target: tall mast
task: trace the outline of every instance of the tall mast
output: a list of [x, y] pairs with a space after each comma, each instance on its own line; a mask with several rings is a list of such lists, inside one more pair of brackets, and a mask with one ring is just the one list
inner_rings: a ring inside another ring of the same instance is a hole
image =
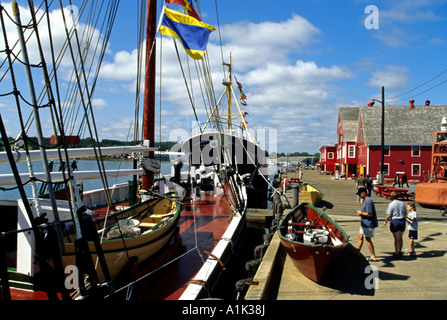
[[[156, 42], [155, 44], [157, 23], [156, 17], [157, 9], [157, 0], [147, 0], [147, 7], [146, 38], [146, 55], [145, 78], [144, 104], [143, 119], [143, 139], [145, 142], [149, 141], [150, 147], [154, 147], [155, 133], [155, 105], [156, 61]], [[143, 190], [148, 190], [153, 184], [154, 180], [153, 173], [147, 170], [142, 179], [142, 186]], [[154, 153], [150, 152], [148, 157], [153, 158], [154, 157]]]
[[232, 59], [231, 54], [230, 52], [229, 63], [227, 64], [225, 63], [223, 64], [229, 67], [229, 75], [228, 82], [223, 84], [227, 86], [227, 133], [231, 133], [232, 117], [231, 95], [232, 81]]

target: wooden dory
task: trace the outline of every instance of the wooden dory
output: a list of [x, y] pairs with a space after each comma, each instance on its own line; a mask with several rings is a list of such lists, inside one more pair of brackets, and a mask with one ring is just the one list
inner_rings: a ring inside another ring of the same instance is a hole
[[[114, 279], [122, 272], [128, 261], [127, 257], [136, 257], [140, 263], [148, 259], [161, 250], [174, 234], [179, 220], [181, 204], [176, 201], [165, 197], [156, 197], [156, 198], [137, 204], [115, 214], [108, 216], [105, 228], [106, 237], [102, 243], [102, 247], [111, 277]], [[66, 252], [62, 259], [65, 265], [75, 265], [75, 246], [72, 240], [67, 234], [65, 248]], [[94, 222], [99, 232], [102, 233], [105, 220], [101, 219]], [[93, 242], [89, 242], [89, 247], [92, 254], [92, 257], [95, 261], [97, 256]], [[129, 227], [137, 229], [135, 235], [129, 234]], [[100, 268], [98, 268], [98, 277], [103, 280], [104, 276]], [[106, 235], [113, 232], [118, 233], [117, 237], [111, 237]], [[119, 220], [120, 228], [116, 227]], [[170, 195], [175, 198], [175, 192]], [[121, 237], [121, 233], [124, 233], [124, 238]]]
[[321, 201], [323, 197], [323, 193], [319, 189], [312, 185], [307, 183], [304, 183], [299, 189], [300, 193], [299, 194], [299, 198], [300, 202], [305, 202], [309, 203], [313, 205], [318, 205]]
[[298, 270], [306, 277], [316, 282], [321, 280], [326, 270], [330, 265], [344, 249], [348, 243], [348, 237], [341, 227], [328, 216], [318, 209], [310, 204], [306, 203], [301, 203], [287, 214], [281, 222], [278, 231], [282, 245]]

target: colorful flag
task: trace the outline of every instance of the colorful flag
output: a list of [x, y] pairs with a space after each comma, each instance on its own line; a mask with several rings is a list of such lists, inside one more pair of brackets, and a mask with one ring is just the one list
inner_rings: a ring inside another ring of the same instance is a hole
[[190, 0], [164, 0], [167, 2], [165, 3], [182, 5], [189, 16], [191, 16], [195, 18], [200, 21], [202, 21], [201, 20], [197, 13], [192, 5]]
[[215, 28], [190, 16], [185, 15], [173, 10], [165, 8], [160, 26], [159, 32], [165, 35], [175, 37], [181, 42], [186, 52], [194, 59], [198, 60], [202, 59], [207, 46], [210, 33], [215, 30]]
[[235, 75], [235, 79], [239, 89], [240, 90], [244, 89], [243, 88], [242, 84], [239, 82], [238, 81]]

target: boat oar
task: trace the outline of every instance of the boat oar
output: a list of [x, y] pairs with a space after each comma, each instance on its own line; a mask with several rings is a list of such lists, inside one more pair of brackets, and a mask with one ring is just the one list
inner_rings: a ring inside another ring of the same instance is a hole
[[333, 231], [331, 230], [333, 229], [327, 228], [325, 226], [321, 227], [325, 230], [329, 232], [330, 236], [330, 238], [334, 246], [337, 246], [343, 244], [343, 242], [337, 238]]

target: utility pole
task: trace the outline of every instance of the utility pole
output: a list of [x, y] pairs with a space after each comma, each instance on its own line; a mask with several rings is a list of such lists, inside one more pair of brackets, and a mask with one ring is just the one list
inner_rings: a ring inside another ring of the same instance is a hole
[[384, 138], [385, 134], [384, 130], [385, 130], [384, 126], [385, 120], [385, 88], [386, 87], [382, 86], [382, 102], [381, 100], [382, 106], [382, 112], [381, 131], [381, 161], [380, 178], [380, 182], [383, 186], [384, 182]]

